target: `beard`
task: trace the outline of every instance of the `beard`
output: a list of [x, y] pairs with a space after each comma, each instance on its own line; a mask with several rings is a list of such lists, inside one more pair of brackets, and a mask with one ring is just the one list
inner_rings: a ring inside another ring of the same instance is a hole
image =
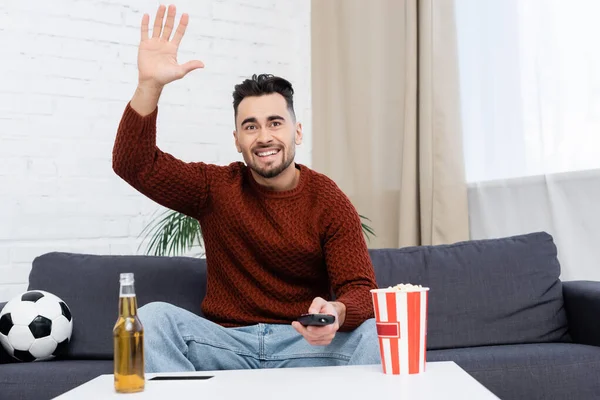
[[250, 168], [260, 176], [266, 179], [273, 178], [279, 175], [291, 165], [294, 160], [295, 154], [295, 146], [293, 143], [290, 148], [290, 152], [284, 152], [283, 148], [279, 150], [285, 158], [278, 164], [274, 164], [274, 163], [264, 167], [260, 166], [259, 164], [254, 162], [254, 157], [258, 157], [254, 153], [254, 149], [252, 152], [247, 163]]

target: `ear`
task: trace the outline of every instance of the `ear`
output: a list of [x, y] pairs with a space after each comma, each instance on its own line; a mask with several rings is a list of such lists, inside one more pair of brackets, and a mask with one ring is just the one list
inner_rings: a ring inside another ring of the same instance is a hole
[[298, 122], [296, 125], [295, 140], [295, 144], [297, 145], [301, 145], [302, 143], [303, 136], [302, 129], [302, 124]]
[[239, 153], [243, 152], [242, 151], [241, 148], [239, 144], [237, 133], [236, 129], [235, 131], [234, 129], [233, 133], [235, 145], [238, 152]]

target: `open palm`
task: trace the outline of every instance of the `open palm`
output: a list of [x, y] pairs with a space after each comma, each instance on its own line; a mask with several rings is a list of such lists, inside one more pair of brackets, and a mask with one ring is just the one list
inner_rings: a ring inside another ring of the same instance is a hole
[[151, 38], [149, 34], [149, 15], [144, 13], [141, 26], [141, 40], [138, 53], [139, 82], [161, 87], [175, 80], [183, 78], [186, 74], [195, 69], [204, 67], [203, 63], [197, 59], [180, 65], [177, 60], [177, 51], [185, 32], [189, 19], [188, 14], [183, 14], [179, 24], [172, 37], [176, 11], [175, 6], [169, 5], [166, 21], [163, 26], [166, 8], [163, 4], [158, 9], [155, 19]]

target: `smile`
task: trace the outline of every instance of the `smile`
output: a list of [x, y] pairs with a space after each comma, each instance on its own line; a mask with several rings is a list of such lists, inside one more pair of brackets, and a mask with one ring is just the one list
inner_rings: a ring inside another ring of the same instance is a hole
[[277, 154], [281, 150], [277, 149], [272, 149], [274, 150], [268, 150], [259, 152], [255, 152], [256, 155], [260, 157], [266, 157]]

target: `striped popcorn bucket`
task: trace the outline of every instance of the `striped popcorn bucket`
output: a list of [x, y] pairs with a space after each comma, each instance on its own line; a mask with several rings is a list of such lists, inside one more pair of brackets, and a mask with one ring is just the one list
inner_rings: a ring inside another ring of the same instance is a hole
[[406, 291], [389, 288], [385, 289], [375, 289], [371, 290], [376, 320], [377, 331], [381, 356], [383, 372], [387, 374], [396, 375], [417, 374], [425, 372], [426, 358], [427, 314], [428, 294], [429, 288], [421, 288], [417, 287]]

